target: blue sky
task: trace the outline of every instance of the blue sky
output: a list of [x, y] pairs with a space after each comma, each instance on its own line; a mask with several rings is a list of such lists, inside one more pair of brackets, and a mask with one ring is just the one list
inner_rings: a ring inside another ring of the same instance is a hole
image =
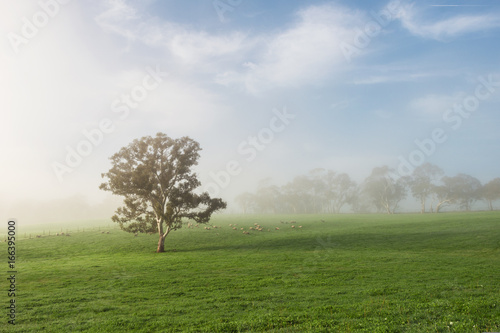
[[[203, 150], [197, 172], [205, 186], [216, 185], [217, 195], [227, 199], [243, 191], [253, 191], [260, 180], [269, 177], [278, 185], [318, 167], [347, 172], [360, 182], [375, 166], [388, 165], [398, 170], [402, 158], [415, 165], [423, 161], [440, 165], [450, 177], [460, 172], [470, 174], [485, 182], [500, 175], [500, 67], [500, 1], [252, 1], [248, 0], [138, 1], [114, 0], [85, 2], [54, 0], [0, 3], [0, 61], [3, 111], [1, 124], [2, 174], [1, 201], [9, 214], [18, 214], [8, 207], [22, 200], [53, 200], [80, 194], [97, 204], [108, 196], [99, 190], [100, 174], [110, 168], [108, 157], [134, 139], [161, 131], [173, 137], [188, 135], [201, 143]], [[414, 141], [429, 142], [437, 129], [446, 139], [429, 146], [426, 154]], [[140, 100], [133, 100], [126, 116], [122, 96], [135, 92]], [[70, 167], [66, 160], [70, 150], [78, 151], [86, 153]], [[227, 181], [222, 176], [231, 160], [239, 165]], [[88, 139], [83, 132], [96, 134], [90, 148], [82, 142]], [[465, 104], [471, 111], [453, 112], [455, 106]], [[277, 113], [291, 115], [278, 125]], [[95, 131], [100, 125], [108, 132], [99, 137]], [[258, 146], [252, 147], [250, 137], [258, 137]], [[222, 177], [218, 186], [213, 174]]]

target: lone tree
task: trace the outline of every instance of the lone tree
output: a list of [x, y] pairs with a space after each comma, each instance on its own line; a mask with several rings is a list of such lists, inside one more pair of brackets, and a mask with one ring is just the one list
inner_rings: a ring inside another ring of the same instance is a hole
[[197, 164], [200, 148], [199, 143], [188, 137], [173, 139], [162, 133], [158, 133], [155, 137], [148, 136], [137, 139], [114, 155], [110, 157], [112, 168], [101, 176], [108, 181], [101, 184], [100, 189], [111, 192], [116, 195], [124, 196], [124, 206], [117, 209], [115, 214], [112, 218], [113, 222], [119, 223], [121, 229], [131, 233], [158, 233], [159, 237], [157, 252], [164, 252], [165, 237], [173, 230], [181, 228], [183, 219], [190, 219], [200, 223], [208, 223], [213, 212], [226, 208], [226, 203], [219, 198], [211, 198], [207, 192], [197, 194], [193, 191], [201, 185], [195, 173], [191, 171], [191, 167]]

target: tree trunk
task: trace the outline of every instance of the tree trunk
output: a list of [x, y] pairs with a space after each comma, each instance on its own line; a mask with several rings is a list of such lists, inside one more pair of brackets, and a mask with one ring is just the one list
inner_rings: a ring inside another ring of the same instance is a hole
[[340, 214], [340, 211], [342, 207], [342, 204], [338, 203], [339, 204], [334, 205], [334, 208], [335, 214]]
[[436, 207], [436, 213], [439, 213], [442, 206], [442, 205], [446, 203], [446, 201], [441, 201], [443, 202], [439, 202]]
[[165, 239], [166, 238], [162, 236], [164, 235], [160, 235], [158, 244], [157, 251], [155, 252], [160, 253], [165, 252], [164, 247]]
[[162, 219], [157, 217], [157, 225], [159, 237], [159, 239], [156, 253], [162, 253], [164, 252], [164, 248], [165, 238], [168, 233], [166, 234], [163, 233], [163, 223]]

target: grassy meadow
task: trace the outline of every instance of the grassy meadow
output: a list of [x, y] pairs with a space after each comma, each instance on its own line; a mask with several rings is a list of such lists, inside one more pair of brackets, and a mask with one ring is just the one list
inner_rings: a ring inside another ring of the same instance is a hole
[[[109, 227], [109, 221], [102, 221], [103, 228], [96, 229], [96, 221], [73, 229], [70, 237], [53, 235], [62, 230], [52, 230], [50, 235], [43, 225], [31, 230], [21, 229], [20, 233], [45, 234], [40, 238], [22, 239], [17, 242], [17, 313], [15, 326], [8, 325], [4, 314], [0, 331], [27, 332], [418, 332], [500, 332], [500, 212], [379, 215], [215, 216], [210, 224], [220, 227], [205, 230], [203, 225], [190, 229], [186, 228], [173, 232], [166, 238], [166, 253], [155, 253], [158, 236], [142, 234], [136, 236]], [[3, 305], [8, 305], [7, 293], [3, 291]], [[2, 278], [2, 290], [8, 290], [6, 279]], [[262, 227], [262, 231], [249, 230], [256, 224]], [[234, 231], [228, 224], [236, 224]]]

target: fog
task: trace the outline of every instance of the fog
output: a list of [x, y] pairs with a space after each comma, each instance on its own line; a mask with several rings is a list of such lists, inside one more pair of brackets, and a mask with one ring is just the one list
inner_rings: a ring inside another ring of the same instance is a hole
[[[221, 14], [209, 1], [191, 3], [108, 1], [54, 2], [47, 8], [44, 1], [2, 2], [0, 6], [0, 31], [4, 37], [0, 43], [0, 92], [2, 107], [0, 130], [1, 173], [0, 212], [3, 219], [14, 218], [25, 224], [110, 218], [122, 199], [100, 190], [101, 175], [110, 169], [109, 157], [137, 138], [162, 132], [173, 138], [188, 136], [199, 142], [203, 150], [196, 171], [204, 189], [229, 202], [226, 213], [241, 212], [234, 198], [244, 192], [255, 192], [263, 178], [280, 187], [318, 167], [348, 174], [359, 185], [375, 167], [386, 165], [403, 175], [405, 168], [431, 163], [440, 166], [448, 176], [467, 173], [485, 183], [499, 176], [500, 148], [500, 74], [498, 70], [500, 3], [473, 7], [431, 6], [425, 1], [412, 4], [408, 2], [292, 1], [273, 6], [263, 1], [248, 1]], [[405, 200], [400, 211], [418, 211], [414, 200]]]
[[85, 220], [102, 219], [109, 219], [113, 215], [115, 210], [122, 202], [119, 198], [110, 196], [100, 203], [96, 204], [90, 204], [87, 198], [82, 194], [78, 195], [72, 196], [66, 198], [42, 200], [30, 200], [18, 201], [8, 207], [5, 215], [9, 218], [16, 218], [21, 225], [31, 225], [53, 223], [68, 222], [68, 224], [75, 222], [84, 223]]

